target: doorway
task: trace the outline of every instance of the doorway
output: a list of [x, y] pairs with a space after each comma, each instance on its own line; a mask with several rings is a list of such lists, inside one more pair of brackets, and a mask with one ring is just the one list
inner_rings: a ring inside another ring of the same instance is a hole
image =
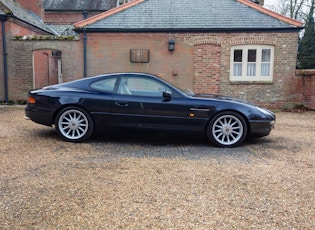
[[50, 85], [62, 83], [62, 62], [61, 51], [59, 50], [42, 49], [40, 50], [33, 51], [33, 86], [36, 90], [36, 88], [41, 88]]

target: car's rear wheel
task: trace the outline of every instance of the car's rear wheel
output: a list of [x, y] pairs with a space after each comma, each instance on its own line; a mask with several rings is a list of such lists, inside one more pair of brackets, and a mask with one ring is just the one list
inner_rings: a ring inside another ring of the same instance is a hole
[[246, 138], [247, 134], [247, 130], [248, 130], [246, 122], [242, 116], [235, 112], [230, 111], [226, 111], [218, 114], [212, 118], [207, 128], [207, 134], [208, 138], [211, 142], [217, 146], [224, 147], [234, 147], [238, 146], [243, 143]]
[[58, 114], [55, 121], [55, 128], [57, 132], [61, 137], [63, 139], [70, 142], [81, 142], [86, 140], [90, 137], [93, 132], [94, 127], [92, 119], [90, 115], [84, 110], [80, 108], [76, 107], [68, 107], [63, 109], [58, 113]]

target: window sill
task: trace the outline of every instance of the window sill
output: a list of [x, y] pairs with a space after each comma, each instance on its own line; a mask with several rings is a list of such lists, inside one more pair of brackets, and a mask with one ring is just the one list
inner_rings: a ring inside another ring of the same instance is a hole
[[272, 80], [264, 81], [266, 80], [258, 81], [260, 80], [256, 81], [245, 81], [247, 80], [239, 81], [240, 80], [236, 81], [230, 80], [230, 84], [233, 85], [272, 85], [273, 83], [273, 81]]

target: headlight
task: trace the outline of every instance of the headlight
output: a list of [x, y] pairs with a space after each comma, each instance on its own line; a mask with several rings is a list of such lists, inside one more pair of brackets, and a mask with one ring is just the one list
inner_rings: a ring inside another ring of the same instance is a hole
[[266, 109], [258, 107], [256, 107], [257, 110], [266, 115], [272, 115], [272, 113]]

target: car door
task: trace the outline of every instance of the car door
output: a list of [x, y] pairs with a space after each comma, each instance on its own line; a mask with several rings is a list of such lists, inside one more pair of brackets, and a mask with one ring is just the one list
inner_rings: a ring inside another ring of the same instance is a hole
[[85, 99], [85, 106], [92, 115], [96, 125], [95, 130], [103, 131], [106, 127], [110, 127], [112, 124], [112, 115], [111, 117], [112, 109], [112, 101], [114, 93], [118, 83], [119, 75], [114, 75], [116, 76], [112, 76], [101, 78], [91, 83], [90, 86], [91, 89], [95, 90], [95, 94], [93, 94], [93, 97]]
[[177, 129], [184, 129], [186, 124], [188, 111], [187, 106], [187, 99], [179, 94], [172, 88], [163, 82], [149, 76], [143, 75], [130, 75], [126, 74], [121, 77], [117, 92], [113, 97], [112, 118], [114, 123], [121, 127], [132, 127], [154, 129], [170, 129], [168, 130]]

